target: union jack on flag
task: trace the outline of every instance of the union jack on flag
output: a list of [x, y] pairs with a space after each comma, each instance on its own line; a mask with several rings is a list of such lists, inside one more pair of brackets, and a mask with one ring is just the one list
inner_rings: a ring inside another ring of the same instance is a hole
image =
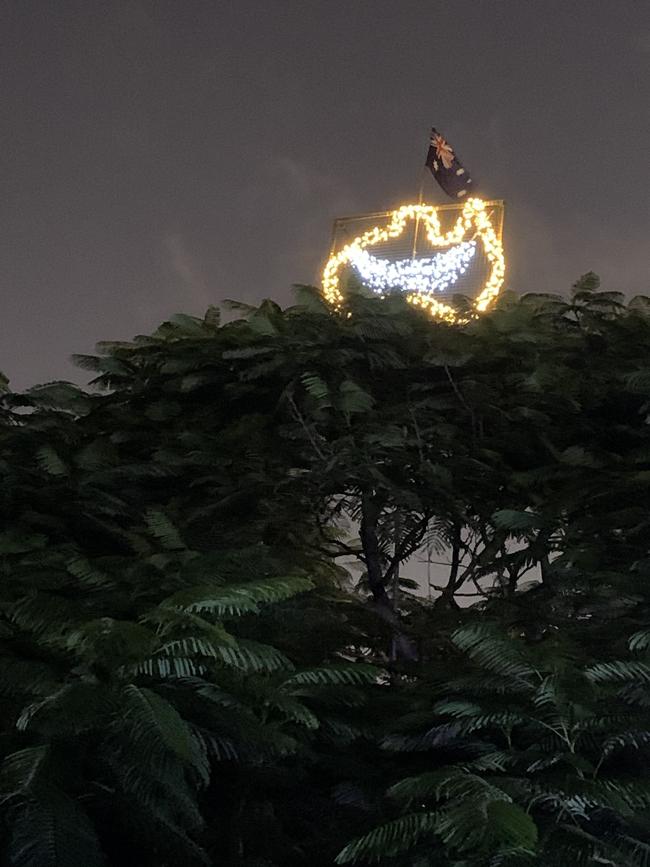
[[432, 127], [430, 144], [425, 165], [430, 169], [435, 179], [445, 193], [453, 199], [462, 199], [470, 193], [473, 182], [469, 172], [462, 166], [453, 149], [445, 139], [436, 129]]

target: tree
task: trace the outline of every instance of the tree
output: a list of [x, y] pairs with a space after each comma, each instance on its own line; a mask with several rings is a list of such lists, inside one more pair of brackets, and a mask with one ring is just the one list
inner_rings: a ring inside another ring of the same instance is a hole
[[[342, 655], [333, 567], [282, 538], [277, 543], [272, 513], [264, 530], [264, 507], [245, 524], [235, 509], [212, 510], [216, 500], [227, 495], [240, 445], [232, 430], [217, 429], [237, 446], [213, 450], [212, 430], [197, 428], [192, 417], [172, 433], [179, 438], [178, 460], [161, 452], [170, 434], [159, 427], [161, 408], [153, 385], [143, 394], [135, 384], [102, 398], [59, 383], [6, 397], [7, 423], [2, 432], [4, 533], [0, 536], [3, 576], [0, 610], [2, 619], [3, 764], [0, 773], [0, 790], [6, 823], [5, 858], [11, 865], [156, 864], [245, 863], [244, 834], [271, 802], [269, 787], [288, 777], [297, 761], [305, 774], [318, 761], [308, 753], [333, 738], [354, 740], [363, 695], [357, 686], [375, 680], [375, 671]], [[255, 473], [259, 462], [253, 454], [240, 460], [235, 471]], [[193, 434], [205, 449], [186, 452]], [[297, 652], [305, 632], [312, 645]], [[304, 604], [300, 598], [311, 590], [315, 598]], [[285, 841], [276, 842], [282, 860]]]
[[[505, 295], [493, 311], [461, 328], [435, 322], [400, 300], [351, 297], [349, 315], [332, 316], [311, 288], [300, 286], [294, 308], [235, 306], [242, 318], [222, 325], [214, 308], [202, 319], [181, 315], [129, 343], [102, 344], [97, 357], [77, 357], [95, 376], [93, 392], [58, 382], [1, 398], [0, 459], [3, 465], [0, 609], [3, 718], [0, 778], [8, 865], [135, 864], [330, 865], [338, 861], [426, 864], [646, 864], [648, 840], [643, 772], [648, 768], [647, 628], [648, 361], [647, 302], [598, 291], [596, 277], [587, 274], [570, 297]], [[434, 602], [421, 593], [410, 571], [413, 555], [425, 545], [449, 557], [449, 573]], [[468, 591], [478, 602], [463, 607]]]

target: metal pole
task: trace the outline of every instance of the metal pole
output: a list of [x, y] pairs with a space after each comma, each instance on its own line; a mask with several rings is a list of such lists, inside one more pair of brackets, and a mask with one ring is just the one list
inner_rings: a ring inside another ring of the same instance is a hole
[[[425, 176], [427, 168], [425, 164], [420, 174], [420, 180], [418, 196], [418, 205], [422, 205], [423, 201], [423, 191]], [[418, 233], [420, 220], [420, 214], [418, 213], [416, 217], [412, 251], [412, 262], [414, 259], [416, 254]]]

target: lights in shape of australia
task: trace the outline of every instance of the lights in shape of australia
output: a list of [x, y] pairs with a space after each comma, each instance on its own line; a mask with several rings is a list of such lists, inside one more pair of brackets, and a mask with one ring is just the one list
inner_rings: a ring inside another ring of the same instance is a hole
[[[365, 286], [380, 295], [398, 291], [403, 293], [409, 302], [425, 309], [434, 317], [451, 322], [459, 321], [454, 307], [445, 300], [444, 293], [453, 291], [453, 286], [467, 270], [480, 246], [487, 264], [487, 273], [474, 298], [473, 305], [476, 314], [486, 311], [497, 296], [503, 284], [505, 269], [500, 222], [493, 217], [494, 205], [499, 204], [502, 214], [502, 203], [490, 203], [478, 198], [470, 198], [461, 206], [435, 206], [420, 204], [404, 205], [384, 215], [384, 224], [373, 227], [331, 254], [323, 273], [322, 290], [327, 303], [339, 310], [345, 302], [345, 290], [340, 271], [347, 267], [354, 269]], [[393, 260], [372, 255], [369, 251], [374, 247], [378, 253], [390, 250], [391, 242], [403, 235], [409, 222], [414, 222], [432, 249], [432, 255]], [[441, 216], [451, 211], [459, 214], [452, 226], [444, 232], [441, 227]]]

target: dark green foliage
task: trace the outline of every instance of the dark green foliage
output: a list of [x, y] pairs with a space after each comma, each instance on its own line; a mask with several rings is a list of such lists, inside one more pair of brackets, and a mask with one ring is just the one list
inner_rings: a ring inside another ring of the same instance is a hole
[[[644, 865], [650, 848], [650, 827], [644, 818], [650, 809], [650, 788], [645, 771], [650, 753], [650, 717], [642, 702], [634, 702], [631, 691], [644, 682], [633, 662], [583, 669], [574, 662], [577, 652], [568, 638], [547, 640], [542, 646], [504, 635], [500, 624], [465, 627], [451, 635], [452, 644], [464, 655], [455, 662], [456, 676], [452, 679], [440, 672], [436, 691], [410, 687], [410, 711], [384, 743], [385, 750], [419, 754], [417, 764], [429, 769], [393, 784], [386, 794], [405, 811], [398, 821], [383, 825], [348, 846], [340, 854], [338, 863], [365, 862], [382, 855], [418, 851], [423, 846], [442, 846], [441, 864], [488, 863], [485, 859], [518, 858], [514, 863], [558, 864], [606, 857], [606, 863]], [[617, 693], [593, 687], [597, 681], [626, 683]]]
[[[351, 297], [350, 316], [331, 316], [314, 290], [299, 286], [297, 307], [230, 305], [242, 318], [222, 326], [215, 307], [203, 319], [180, 315], [131, 343], [102, 343], [100, 356], [76, 359], [96, 376], [92, 392], [56, 382], [15, 395], [0, 376], [0, 709], [2, 863], [24, 867], [82, 865], [289, 867], [353, 862], [445, 867], [650, 865], [650, 591], [650, 424], [650, 321], [647, 301], [601, 291], [594, 274], [575, 284], [572, 296], [505, 295], [491, 313], [461, 328], [433, 322], [400, 300]], [[424, 589], [412, 570], [413, 555], [426, 551], [448, 569]]]

